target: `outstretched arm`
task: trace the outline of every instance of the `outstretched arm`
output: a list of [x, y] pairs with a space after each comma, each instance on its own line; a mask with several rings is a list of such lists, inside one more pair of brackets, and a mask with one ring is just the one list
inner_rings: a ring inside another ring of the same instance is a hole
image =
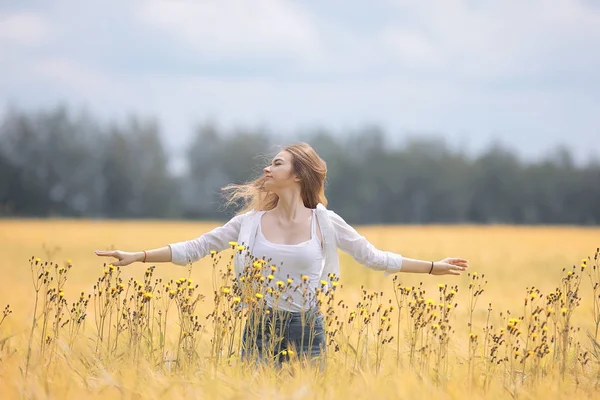
[[212, 250], [220, 251], [229, 247], [229, 242], [237, 240], [243, 215], [239, 215], [234, 217], [224, 225], [216, 228], [196, 238], [189, 240], [170, 244], [166, 246], [154, 249], [136, 252], [127, 252], [118, 250], [108, 251], [104, 251], [96, 250], [95, 253], [99, 256], [115, 257], [118, 261], [111, 263], [116, 266], [124, 266], [136, 262], [172, 262], [178, 265], [185, 265], [197, 261], [207, 255]]
[[361, 235], [341, 217], [333, 211], [329, 210], [330, 218], [337, 237], [337, 244], [340, 249], [349, 254], [358, 262], [372, 269], [383, 271], [387, 274], [400, 272], [421, 273], [430, 273], [436, 275], [450, 274], [455, 275], [460, 275], [460, 272], [468, 268], [468, 261], [461, 258], [447, 258], [443, 260], [435, 262], [408, 258], [396, 253], [385, 251], [378, 249], [363, 236]]
[[175, 264], [180, 265], [186, 265], [192, 262], [195, 262], [207, 255], [212, 250], [219, 251], [224, 250], [229, 247], [229, 242], [237, 240], [241, 225], [243, 215], [239, 215], [234, 217], [224, 225], [216, 228], [204, 234], [197, 238], [185, 241], [169, 244], [172, 253], [172, 257], [171, 261]]

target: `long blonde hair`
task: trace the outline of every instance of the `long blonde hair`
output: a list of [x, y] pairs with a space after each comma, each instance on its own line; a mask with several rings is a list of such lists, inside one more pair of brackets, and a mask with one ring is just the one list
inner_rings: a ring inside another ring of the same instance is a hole
[[[327, 171], [327, 167], [325, 162], [308, 143], [301, 142], [284, 147], [282, 150], [292, 153], [292, 172], [300, 177], [301, 193], [302, 199], [305, 207], [314, 209], [320, 203], [326, 206], [327, 202], [324, 192], [324, 185]], [[261, 176], [249, 182], [242, 184], [231, 184], [221, 189], [230, 192], [226, 197], [228, 206], [242, 200], [242, 207], [238, 215], [251, 210], [260, 211], [273, 209], [278, 204], [278, 197], [275, 193], [268, 191], [264, 188], [265, 177]]]

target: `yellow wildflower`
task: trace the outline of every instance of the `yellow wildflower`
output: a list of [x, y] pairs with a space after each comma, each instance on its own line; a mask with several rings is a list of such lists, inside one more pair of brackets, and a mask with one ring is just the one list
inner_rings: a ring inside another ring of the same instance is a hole
[[234, 247], [238, 245], [239, 244], [235, 241], [230, 241], [229, 244], [230, 246]]
[[237, 246], [237, 250], [240, 251], [246, 250], [245, 249], [246, 247], [242, 245], [238, 245], [240, 246]]
[[257, 299], [262, 299], [264, 297], [263, 294], [259, 293], [256, 293], [255, 296]]
[[227, 294], [231, 293], [230, 292], [230, 288], [225, 287], [221, 289], [222, 293]]

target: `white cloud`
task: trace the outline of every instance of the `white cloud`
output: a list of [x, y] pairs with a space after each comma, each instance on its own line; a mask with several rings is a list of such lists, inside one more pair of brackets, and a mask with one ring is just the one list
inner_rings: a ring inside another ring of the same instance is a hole
[[50, 34], [49, 24], [43, 17], [35, 13], [20, 12], [22, 13], [0, 14], [0, 41], [4, 41], [12, 45], [35, 46], [43, 44]]
[[[396, 11], [412, 21], [413, 33], [406, 33], [406, 28], [393, 24], [383, 37], [408, 37], [408, 52], [412, 48], [425, 52], [430, 60], [436, 60], [440, 71], [456, 72], [471, 78], [492, 78], [537, 73], [548, 67], [545, 63], [549, 57], [555, 62], [572, 65], [569, 60], [563, 60], [554, 56], [562, 51], [598, 43], [600, 39], [600, 11], [587, 8], [580, 2], [573, 0], [558, 0], [554, 1], [534, 0], [523, 2], [505, 1], [475, 2], [464, 0], [442, 0], [419, 2], [393, 0], [389, 2]], [[407, 44], [396, 49], [401, 54], [407, 51]], [[590, 58], [592, 54], [579, 54], [584, 58]]]
[[235, 0], [222, 1], [179, 2], [149, 1], [140, 3], [140, 8], [136, 13], [136, 17], [148, 26], [166, 32], [175, 40], [182, 40], [203, 59], [252, 58], [282, 56], [303, 57], [315, 51], [319, 45], [319, 38], [310, 16], [294, 3], [275, 0], [259, 0], [255, 1]]

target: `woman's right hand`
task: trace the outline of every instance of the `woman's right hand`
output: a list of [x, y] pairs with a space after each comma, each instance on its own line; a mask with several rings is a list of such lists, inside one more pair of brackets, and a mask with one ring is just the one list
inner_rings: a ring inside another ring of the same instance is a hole
[[95, 253], [99, 256], [109, 257], [113, 257], [119, 260], [115, 262], [111, 262], [112, 265], [117, 266], [125, 266], [133, 263], [137, 261], [141, 261], [140, 257], [140, 253], [126, 252], [118, 250], [106, 251], [96, 250]]

